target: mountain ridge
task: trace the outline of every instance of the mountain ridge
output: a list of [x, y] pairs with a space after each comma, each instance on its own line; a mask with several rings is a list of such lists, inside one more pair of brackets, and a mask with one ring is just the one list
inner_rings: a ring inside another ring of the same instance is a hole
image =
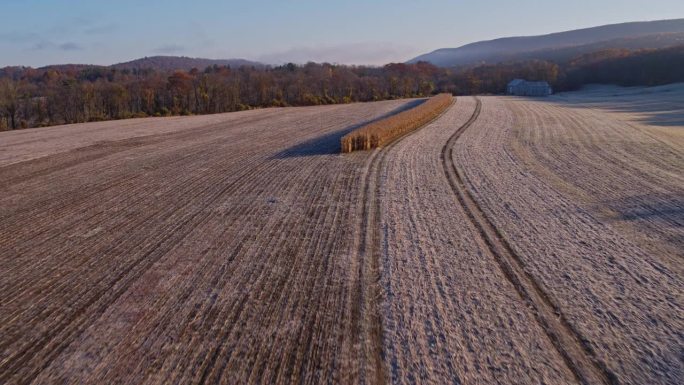
[[92, 68], [105, 68], [121, 70], [148, 69], [163, 71], [183, 70], [188, 71], [194, 68], [201, 70], [213, 65], [237, 67], [246, 66], [252, 66], [260, 68], [266, 66], [265, 64], [258, 62], [240, 58], [226, 59], [218, 59], [196, 58], [184, 56], [160, 56], [147, 56], [125, 62], [122, 62], [109, 65], [85, 64], [72, 63], [60, 64], [53, 64], [34, 68], [29, 66], [8, 66], [0, 68], [6, 70], [36, 69], [41, 71], [52, 70], [64, 71], [81, 70]]
[[240, 58], [226, 59], [218, 59], [196, 58], [184, 56], [164, 56], [160, 55], [156, 56], [145, 57], [125, 62], [114, 64], [108, 67], [119, 69], [141, 69], [152, 68], [162, 70], [190, 70], [194, 68], [203, 69], [212, 65], [238, 67], [243, 66], [252, 66], [261, 67], [265, 64]]
[[[622, 40], [638, 40], [642, 44], [620, 45], [610, 48], [628, 48], [632, 49], [651, 48], [662, 48], [679, 44], [684, 44], [684, 19], [670, 19], [666, 20], [620, 23], [546, 34], [541, 35], [505, 37], [471, 43], [455, 48], [441, 48], [414, 58], [406, 62], [413, 63], [420, 61], [426, 61], [442, 67], [469, 65], [481, 63], [493, 63], [502, 61], [529, 58], [529, 54], [540, 51], [556, 50], [586, 46], [588, 50], [598, 43]], [[546, 55], [541, 54], [539, 59], [544, 59]], [[658, 41], [655, 47], [653, 41]], [[586, 52], [579, 50], [581, 54]]]

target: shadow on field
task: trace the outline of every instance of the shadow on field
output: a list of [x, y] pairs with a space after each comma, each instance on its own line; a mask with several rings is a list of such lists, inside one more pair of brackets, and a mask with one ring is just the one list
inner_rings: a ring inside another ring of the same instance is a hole
[[684, 227], [684, 194], [650, 194], [642, 195], [632, 196], [606, 202], [604, 203], [619, 214], [618, 219], [628, 221], [635, 221], [642, 220], [663, 222], [672, 227]]
[[639, 102], [623, 101], [612, 101], [611, 104], [599, 102], [586, 102], [576, 103], [573, 101], [560, 104], [564, 107], [583, 109], [588, 107], [600, 109], [608, 112], [637, 114], [641, 114], [643, 117], [635, 119], [639, 123], [656, 126], [673, 127], [684, 126], [684, 105], [666, 102], [657, 102], [643, 101]]
[[684, 84], [672, 84], [663, 86], [652, 87], [621, 88], [608, 86], [603, 92], [599, 87], [598, 91], [591, 92], [578, 91], [559, 94], [554, 99], [562, 102], [564, 106], [569, 106], [577, 108], [583, 108], [588, 107], [601, 109], [612, 112], [638, 114], [642, 116], [636, 120], [641, 123], [658, 126], [673, 127], [684, 126]]
[[393, 110], [374, 119], [362, 122], [331, 133], [326, 134], [301, 142], [278, 153], [273, 155], [272, 159], [280, 159], [296, 157], [303, 157], [335, 154], [341, 152], [340, 141], [343, 136], [355, 129], [376, 121], [383, 119], [401, 112], [415, 107], [426, 101], [427, 99], [412, 100]]
[[[612, 112], [636, 114], [642, 114], [643, 118], [637, 118], [636, 121], [654, 126], [675, 127], [684, 126], [684, 104], [665, 100], [661, 101], [645, 101], [633, 102], [629, 101], [615, 102], [615, 104], [607, 105], [600, 103], [595, 103], [590, 106], [602, 109], [606, 111]], [[572, 106], [582, 108], [584, 106]]]
[[641, 123], [662, 126], [684, 126], [684, 106], [680, 104], [657, 101], [648, 101], [644, 102], [625, 102], [616, 106], [604, 107], [607, 111], [625, 113], [637, 113], [644, 114], [644, 118], [638, 119]]

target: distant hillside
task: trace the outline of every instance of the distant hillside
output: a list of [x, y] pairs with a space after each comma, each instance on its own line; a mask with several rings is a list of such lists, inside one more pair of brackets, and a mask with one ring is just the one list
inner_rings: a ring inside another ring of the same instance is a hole
[[561, 86], [566, 89], [577, 89], [583, 85], [596, 83], [607, 84], [614, 84], [624, 86], [654, 86], [675, 83], [684, 82], [684, 45], [664, 49], [635, 51], [608, 50], [580, 56], [569, 63], [564, 70], [565, 74]]
[[[85, 64], [57, 64], [55, 65], [50, 65], [38, 68], [38, 70], [51, 70], [63, 72], [72, 71], [80, 71], [92, 68], [106, 68], [106, 66], [93, 65]], [[24, 68], [31, 68], [29, 67], [21, 67]]]
[[439, 66], [464, 66], [482, 63], [493, 63], [529, 59], [552, 60], [568, 60], [576, 56], [599, 50], [615, 48], [634, 49], [663, 48], [684, 43], [684, 19], [658, 21], [623, 23], [537, 36], [519, 37], [511, 37], [473, 43], [457, 48], [440, 49], [417, 57], [408, 62], [427, 61]]
[[629, 50], [660, 49], [674, 47], [684, 44], [684, 32], [680, 33], [669, 33], [614, 39], [583, 45], [559, 48], [547, 49], [529, 52], [521, 52], [516, 54], [502, 55], [499, 61], [540, 60], [547, 60], [559, 63], [564, 63], [585, 55], [608, 50]]
[[244, 66], [249, 66], [262, 67], [263, 64], [242, 59], [210, 59], [172, 56], [154, 56], [152, 57], [146, 57], [127, 62], [112, 65], [111, 67], [117, 69], [147, 69], [151, 68], [157, 70], [169, 71], [176, 70], [191, 70], [192, 68], [203, 69], [212, 65], [237, 67]]
[[7, 78], [18, 80], [27, 73], [31, 72], [36, 73], [44, 73], [48, 71], [55, 71], [63, 73], [74, 73], [93, 70], [97, 72], [114, 69], [119, 70], [130, 69], [152, 69], [157, 71], [166, 72], [177, 70], [181, 70], [188, 71], [194, 68], [201, 70], [213, 65], [222, 66], [228, 66], [235, 68], [246, 66], [262, 69], [266, 67], [264, 64], [243, 59], [211, 59], [169, 56], [152, 56], [107, 66], [86, 64], [59, 64], [51, 65], [35, 68], [24, 66], [9, 66], [0, 68], [0, 78]]

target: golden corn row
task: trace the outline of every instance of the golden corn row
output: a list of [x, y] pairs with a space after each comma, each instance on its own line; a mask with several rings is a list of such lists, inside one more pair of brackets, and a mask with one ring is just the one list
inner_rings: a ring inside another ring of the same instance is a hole
[[422, 126], [441, 113], [451, 105], [453, 98], [451, 94], [445, 93], [433, 97], [416, 107], [381, 120], [369, 124], [354, 130], [341, 138], [341, 151], [344, 153], [360, 150], [367, 150], [379, 147], [406, 133], [416, 129]]

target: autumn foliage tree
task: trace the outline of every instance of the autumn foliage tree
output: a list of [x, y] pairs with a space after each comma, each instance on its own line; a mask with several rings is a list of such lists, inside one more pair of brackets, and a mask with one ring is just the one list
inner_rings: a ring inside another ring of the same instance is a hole
[[206, 68], [187, 71], [170, 71], [155, 69], [120, 69], [108, 67], [68, 65], [43, 68], [10, 67], [0, 68], [0, 130], [135, 117], [219, 113], [253, 108], [315, 105], [372, 101], [399, 98], [424, 97], [446, 92], [454, 95], [503, 93], [508, 82], [515, 78], [549, 81], [557, 90], [574, 89], [587, 82], [612, 83], [627, 85], [652, 85], [684, 80], [684, 46], [666, 49], [646, 51], [607, 50], [587, 55], [562, 63], [534, 60], [509, 63], [488, 64], [459, 68], [440, 68], [425, 62], [412, 64], [394, 63], [379, 67], [308, 63], [303, 65], [288, 64], [271, 67], [244, 66], [237, 68], [213, 65]]

